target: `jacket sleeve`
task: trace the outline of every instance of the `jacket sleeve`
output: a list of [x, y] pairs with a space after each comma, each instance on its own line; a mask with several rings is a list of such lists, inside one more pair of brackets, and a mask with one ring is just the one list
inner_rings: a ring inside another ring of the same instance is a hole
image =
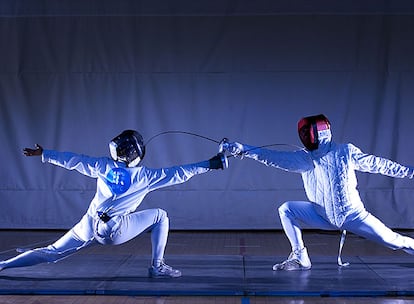
[[285, 171], [299, 173], [305, 172], [309, 170], [313, 169], [313, 163], [311, 158], [308, 152], [304, 150], [290, 151], [280, 151], [267, 149], [243, 144], [244, 156], [255, 160], [268, 166], [272, 166]]
[[82, 174], [90, 177], [97, 178], [99, 170], [103, 165], [103, 158], [96, 158], [70, 152], [61, 152], [53, 150], [44, 150], [42, 156], [42, 162], [47, 163], [45, 162], [70, 170], [75, 170]]
[[399, 178], [413, 178], [414, 172], [414, 168], [410, 166], [405, 166], [391, 160], [373, 155], [367, 154], [363, 152], [358, 148], [350, 143], [348, 146], [351, 151], [351, 156], [354, 163], [355, 169], [364, 172], [372, 173], [376, 173], [388, 176]]
[[210, 171], [209, 166], [209, 161], [204, 161], [202, 162], [179, 166], [175, 166], [167, 168], [155, 169], [146, 168], [145, 172], [146, 178], [148, 182], [149, 191], [152, 191], [161, 188], [174, 185], [183, 183], [187, 181], [195, 175], [201, 174]]

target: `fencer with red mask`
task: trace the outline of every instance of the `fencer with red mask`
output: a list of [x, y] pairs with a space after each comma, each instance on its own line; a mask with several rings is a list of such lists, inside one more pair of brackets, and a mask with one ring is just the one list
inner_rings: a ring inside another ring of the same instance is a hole
[[253, 159], [267, 166], [301, 174], [308, 201], [288, 201], [279, 206], [278, 211], [283, 229], [291, 245], [292, 251], [286, 260], [273, 266], [273, 270], [306, 270], [311, 269], [311, 262], [302, 235], [302, 227], [326, 230], [339, 230], [348, 231], [360, 236], [388, 247], [394, 250], [400, 249], [410, 254], [414, 254], [414, 239], [395, 232], [386, 226], [376, 217], [366, 210], [357, 189], [357, 180], [355, 171], [381, 174], [397, 178], [413, 178], [414, 168], [400, 164], [391, 160], [362, 152], [359, 148], [350, 143], [342, 144], [335, 143], [332, 139], [331, 124], [324, 114], [301, 118], [298, 123], [298, 131], [300, 139], [305, 148], [292, 151], [278, 151], [244, 144], [237, 142], [224, 142], [221, 147], [234, 155]]

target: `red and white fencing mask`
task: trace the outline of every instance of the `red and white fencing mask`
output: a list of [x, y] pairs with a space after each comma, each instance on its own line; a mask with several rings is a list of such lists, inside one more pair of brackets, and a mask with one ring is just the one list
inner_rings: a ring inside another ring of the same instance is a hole
[[322, 137], [329, 136], [329, 140], [331, 139], [330, 124], [329, 120], [322, 114], [318, 115], [306, 117], [299, 120], [298, 125], [298, 131], [300, 139], [304, 146], [310, 151], [318, 149], [319, 141]]

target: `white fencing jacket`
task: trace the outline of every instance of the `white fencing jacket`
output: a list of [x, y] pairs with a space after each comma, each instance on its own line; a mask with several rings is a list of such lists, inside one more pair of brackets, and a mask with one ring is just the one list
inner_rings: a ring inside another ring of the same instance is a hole
[[47, 162], [64, 168], [70, 170], [75, 170], [87, 176], [97, 179], [97, 187], [95, 195], [92, 200], [86, 213], [78, 224], [73, 229], [79, 238], [84, 241], [88, 241], [92, 239], [94, 234], [94, 223], [100, 212], [104, 212], [111, 216], [124, 215], [135, 211], [148, 193], [157, 189], [182, 183], [188, 180], [194, 175], [204, 173], [209, 171], [209, 161], [205, 161], [193, 164], [178, 166], [167, 168], [153, 169], [142, 166], [129, 168], [123, 163], [115, 161], [108, 157], [102, 157], [98, 158], [67, 152], [60, 152], [52, 150], [44, 150], [42, 156], [42, 162]]
[[353, 219], [366, 210], [357, 189], [357, 180], [355, 171], [374, 173], [401, 178], [407, 177], [412, 178], [414, 174], [414, 168], [397, 163], [387, 159], [364, 153], [357, 147], [351, 143], [345, 144], [337, 144], [329, 140], [320, 140], [318, 150], [310, 151], [305, 149], [294, 151], [278, 151], [255, 147], [247, 145], [242, 145], [245, 156], [256, 160], [268, 166], [272, 166], [286, 171], [300, 173], [302, 177], [306, 194], [310, 201], [322, 207], [317, 209], [319, 213], [333, 225], [340, 228], [346, 220]]

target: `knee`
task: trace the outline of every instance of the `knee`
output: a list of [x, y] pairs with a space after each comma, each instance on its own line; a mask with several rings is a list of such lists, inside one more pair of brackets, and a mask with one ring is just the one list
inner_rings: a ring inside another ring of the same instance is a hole
[[27, 255], [29, 255], [38, 263], [51, 263], [56, 262], [61, 259], [62, 259], [62, 253], [58, 252], [53, 246], [49, 245], [49, 246], [41, 248], [34, 249], [30, 251], [27, 252]]
[[288, 216], [288, 215], [290, 212], [290, 203], [289, 201], [282, 204], [282, 205], [278, 207], [278, 212], [280, 217], [284, 217]]
[[168, 215], [166, 211], [160, 208], [158, 208], [157, 207], [156, 212], [157, 210], [156, 217], [155, 221], [156, 223], [163, 222], [170, 220], [168, 219]]

